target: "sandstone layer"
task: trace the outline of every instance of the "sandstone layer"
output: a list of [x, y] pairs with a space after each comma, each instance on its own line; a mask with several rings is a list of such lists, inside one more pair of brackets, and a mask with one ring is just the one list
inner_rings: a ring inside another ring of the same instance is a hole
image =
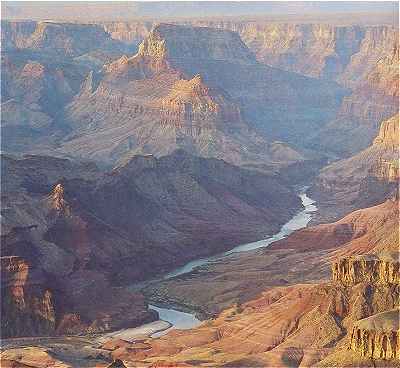
[[[262, 21], [221, 20], [181, 20], [168, 26], [169, 32], [152, 21], [94, 23], [90, 24], [46, 22], [15, 22], [3, 21], [2, 41], [5, 46], [6, 54], [21, 53], [33, 57], [57, 58], [58, 63], [68, 62], [95, 71], [126, 53], [131, 54], [143, 40], [152, 38], [153, 27], [160, 29], [164, 40], [171, 39], [163, 47], [171, 50], [163, 53], [171, 62], [187, 53], [203, 57], [207, 54], [207, 63], [184, 65], [175, 62], [181, 74], [175, 78], [190, 80], [197, 74], [209, 77], [206, 83], [215, 82], [231, 96], [240, 110], [246, 123], [268, 141], [281, 140], [301, 148], [307, 147], [331, 155], [348, 156], [368, 146], [377, 131], [377, 123], [398, 112], [398, 33], [395, 26], [385, 24], [372, 26], [362, 25], [344, 25], [320, 23], [285, 23]], [[119, 133], [117, 137], [119, 141], [118, 155], [137, 146], [137, 138], [147, 140], [142, 131], [128, 132], [128, 127], [121, 127], [112, 116], [106, 117], [102, 112], [103, 117], [117, 124]], [[106, 96], [111, 94], [115, 100], [126, 94], [123, 87], [103, 89], [107, 101], [101, 101], [111, 107], [114, 103]], [[46, 122], [46, 118], [38, 116], [35, 110], [23, 103], [19, 115], [32, 115], [30, 120]], [[148, 119], [136, 113], [144, 111], [143, 98], [135, 97], [133, 112], [137, 119]], [[269, 65], [268, 69], [237, 67], [244, 59], [255, 61], [260, 65]], [[220, 44], [204, 43], [206, 32], [217, 40]], [[195, 31], [204, 41], [196, 44], [189, 35]], [[124, 121], [134, 116], [126, 111], [117, 118]], [[210, 63], [210, 59], [231, 64], [221, 68], [214, 63]], [[168, 83], [164, 77], [153, 82], [166, 87]], [[128, 56], [118, 61], [113, 67], [121, 68]], [[326, 80], [336, 81], [348, 90], [341, 89]], [[18, 138], [23, 133], [19, 130], [9, 136]], [[74, 153], [75, 149], [67, 145], [63, 150]], [[17, 106], [9, 104], [7, 108], [14, 112]], [[228, 144], [217, 138], [215, 145]], [[159, 49], [155, 54], [150, 52], [148, 56], [155, 59]], [[81, 119], [95, 111], [86, 111]], [[60, 112], [64, 114], [65, 105], [61, 105]], [[101, 140], [102, 134], [96, 134], [96, 139]], [[300, 78], [300, 74], [314, 79]], [[191, 133], [187, 139], [191, 142], [193, 138]], [[240, 80], [232, 81], [232, 75]], [[312, 132], [304, 137], [304, 131]], [[159, 62], [152, 60], [153, 67]], [[151, 143], [146, 142], [146, 147], [151, 147]], [[230, 146], [229, 151], [238, 150]], [[147, 67], [137, 66], [144, 71]], [[150, 77], [146, 71], [145, 80]], [[87, 140], [79, 142], [87, 145]], [[125, 104], [119, 101], [120, 108]]]
[[[216, 319], [204, 323], [198, 328], [188, 331], [174, 331], [161, 338], [153, 340], [145, 340], [151, 347], [139, 352], [134, 352], [127, 349], [119, 349], [113, 354], [127, 362], [139, 361], [142, 366], [176, 365], [199, 366], [216, 365], [239, 366], [332, 366], [331, 357], [335, 358], [333, 366], [398, 366], [399, 362], [393, 359], [392, 349], [397, 347], [392, 334], [384, 331], [376, 340], [376, 351], [382, 351], [373, 360], [366, 354], [362, 355], [357, 351], [349, 352], [354, 322], [363, 325], [363, 318], [398, 307], [399, 285], [383, 285], [376, 287], [362, 282], [349, 287], [340, 286], [333, 281], [317, 284], [300, 284], [292, 286], [274, 288], [264, 293], [259, 297], [243, 305], [238, 305], [225, 310]], [[400, 316], [397, 309], [391, 319], [393, 321]], [[385, 314], [383, 325], [388, 326], [390, 322]], [[391, 337], [390, 345], [385, 338], [386, 335]]]
[[2, 43], [6, 49], [23, 49], [49, 52], [55, 55], [60, 55], [70, 57], [76, 57], [91, 52], [96, 49], [105, 52], [115, 49], [124, 50], [124, 45], [115, 40], [111, 39], [110, 35], [106, 32], [102, 26], [93, 24], [65, 23], [60, 23], [49, 21], [30, 21], [22, 22], [2, 21], [2, 30], [1, 35], [2, 39]]
[[363, 281], [373, 284], [400, 284], [399, 264], [398, 253], [395, 253], [393, 256], [389, 255], [385, 256], [369, 255], [354, 257], [348, 257], [342, 258], [332, 263], [332, 277], [333, 281], [337, 281], [347, 285], [355, 284]]
[[357, 321], [354, 326], [351, 336], [351, 348], [362, 355], [374, 359], [384, 359], [386, 360], [399, 359], [400, 355], [399, 342], [399, 321], [400, 313], [398, 308], [387, 312], [383, 312], [361, 320]]
[[350, 95], [345, 97], [335, 119], [322, 128], [312, 140], [318, 145], [332, 151], [341, 156], [349, 156], [367, 147], [376, 135], [381, 121], [389, 118], [399, 112], [399, 93], [398, 89], [399, 79], [399, 45], [395, 43], [388, 54], [383, 54], [373, 67], [357, 84]]
[[1, 325], [2, 331], [2, 337], [20, 336], [25, 334], [50, 335], [54, 332], [55, 324], [54, 296], [46, 282], [46, 279], [42, 270], [36, 269], [25, 260], [17, 256], [0, 256], [2, 274], [1, 275], [2, 314], [3, 316]]

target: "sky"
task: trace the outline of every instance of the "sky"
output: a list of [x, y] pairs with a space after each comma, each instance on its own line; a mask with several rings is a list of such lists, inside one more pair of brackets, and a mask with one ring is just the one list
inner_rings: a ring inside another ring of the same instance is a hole
[[390, 12], [397, 15], [399, 3], [387, 1], [322, 1], [318, 2], [314, 1], [305, 2], [297, 1], [259, 1], [255, 2], [231, 1], [172, 1], [154, 2], [118, 1], [112, 2], [108, 1], [94, 2], [69, 1], [36, 2], [14, 1], [2, 2], [2, 18], [17, 19], [33, 19], [37, 20], [50, 19], [63, 19], [67, 20], [78, 19], [108, 19], [112, 20], [121, 19], [132, 19], [142, 17], [152, 18], [175, 17], [212, 17], [231, 16], [236, 17], [240, 16], [285, 15], [301, 15], [308, 16], [318, 14], [326, 15], [337, 13], [375, 13]]

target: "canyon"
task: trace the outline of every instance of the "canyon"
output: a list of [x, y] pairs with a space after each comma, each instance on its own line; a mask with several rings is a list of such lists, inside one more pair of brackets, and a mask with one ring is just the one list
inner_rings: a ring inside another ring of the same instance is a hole
[[[48, 286], [50, 295], [57, 294], [57, 321], [55, 326], [53, 313], [45, 321], [52, 320], [53, 334], [115, 329], [123, 320], [133, 326], [151, 320], [156, 315], [147, 309], [141, 294], [128, 293], [117, 285], [144, 279], [194, 258], [225, 250], [235, 244], [258, 239], [274, 231], [300, 208], [301, 204], [297, 196], [274, 177], [237, 168], [220, 160], [198, 158], [179, 150], [173, 154], [157, 159], [152, 156], [136, 156], [125, 165], [105, 174], [94, 165], [42, 156], [32, 156], [19, 159], [8, 156], [2, 156], [3, 197], [2, 206], [2, 257], [18, 256], [24, 268], [14, 275], [12, 266], [4, 279], [16, 279], [17, 284], [4, 284], [5, 301], [14, 302], [9, 315], [4, 308], [8, 320], [20, 304], [17, 289], [26, 294], [26, 312], [21, 308], [22, 316], [15, 319], [15, 323], [27, 313], [39, 314], [29, 304], [41, 299], [35, 292], [36, 274], [45, 273], [38, 281], [39, 288]], [[32, 319], [33, 329], [27, 327], [16, 335], [38, 334], [42, 329]], [[26, 282], [18, 276], [22, 272], [28, 275]], [[110, 305], [109, 298], [119, 300]], [[108, 287], [108, 297], [104, 297]]]
[[[257, 82], [257, 89], [266, 88], [260, 97], [254, 88], [249, 88], [254, 82], [250, 73], [231, 65], [218, 71], [218, 77], [202, 66], [191, 63], [189, 68], [179, 65], [185, 75], [188, 87], [177, 85], [174, 88], [190, 88], [189, 81], [198, 74], [209, 74], [209, 78], [233, 98], [235, 107], [228, 120], [238, 121], [236, 115], [240, 112], [241, 118], [262, 137], [272, 142], [281, 141], [291, 144], [295, 149], [306, 148], [324, 152], [329, 155], [348, 156], [367, 147], [377, 132], [379, 122], [393, 115], [398, 110], [397, 74], [398, 64], [398, 31], [394, 25], [339, 25], [307, 23], [285, 23], [262, 21], [208, 20], [172, 21], [170, 27], [195, 26], [203, 29], [217, 29], [229, 39], [229, 31], [237, 32], [253, 55], [253, 61], [272, 67], [267, 73], [264, 87]], [[119, 68], [147, 37], [151, 37], [155, 21], [109, 22], [84, 24], [26, 21], [2, 21], [2, 41], [12, 62], [29, 57], [43, 59], [48, 63], [58, 56], [57, 65], [63, 62], [69, 73], [79, 73], [80, 77], [71, 79], [81, 84], [91, 70], [96, 71], [123, 56], [112, 68]], [[135, 148], [142, 132], [129, 134], [126, 127], [118, 127], [121, 145], [107, 155], [118, 156]], [[104, 86], [98, 92], [97, 98], [112, 106], [116, 103], [124, 110], [124, 102], [112, 102], [127, 93], [113, 85], [111, 90]], [[135, 105], [132, 112], [124, 111], [117, 120], [147, 119], [148, 112], [143, 105], [143, 96], [129, 101]], [[29, 120], [46, 122], [50, 117], [38, 115], [38, 110], [23, 102], [22, 107], [9, 102], [5, 107], [12, 110], [8, 117], [21, 109], [20, 115], [34, 114]], [[193, 127], [197, 124], [192, 122], [190, 126], [175, 133], [176, 139], [185, 141], [181, 146], [193, 145]], [[71, 154], [76, 146], [68, 137], [65, 145], [50, 135], [46, 140], [53, 143], [52, 150], [61, 145], [62, 154]], [[291, 106], [298, 97], [290, 88], [306, 90], [310, 96], [303, 96], [299, 103], [288, 111], [278, 107], [289, 98]], [[170, 119], [184, 123], [177, 110], [175, 99], [175, 107], [165, 113], [170, 115], [156, 118], [166, 121]], [[229, 82], [231, 74], [240, 76], [247, 72], [246, 81]], [[283, 74], [279, 69], [313, 78], [308, 81], [290, 74]], [[33, 151], [44, 153], [46, 148], [34, 141]], [[239, 41], [236, 46], [231, 45], [224, 48], [223, 52], [242, 48]], [[59, 97], [58, 102], [62, 101], [62, 110], [68, 109], [69, 97], [66, 101]], [[168, 35], [181, 45], [189, 41], [177, 40], [176, 33]], [[71, 86], [75, 97], [79, 92], [79, 87]], [[96, 86], [102, 74], [95, 73]], [[286, 88], [285, 77], [293, 80]], [[238, 63], [239, 58], [232, 57], [229, 62]], [[82, 111], [83, 117], [90, 115], [91, 111]], [[56, 118], [64, 124], [64, 114]], [[314, 132], [309, 136], [304, 136], [304, 130]], [[63, 131], [60, 135], [65, 140], [67, 132]], [[16, 134], [12, 130], [9, 137], [13, 139]], [[191, 48], [203, 47], [203, 46], [191, 44]], [[164, 79], [160, 80], [161, 84], [170, 83]], [[286, 153], [295, 159], [299, 157], [290, 153]], [[339, 83], [336, 87], [327, 81]], [[327, 89], [333, 90], [331, 94], [327, 94]], [[247, 90], [241, 90], [245, 83]], [[86, 142], [81, 139], [76, 144]], [[279, 84], [279, 89], [272, 87]], [[157, 129], [164, 131], [166, 127]]]
[[335, 21], [245, 17], [118, 20], [2, 20], [1, 85], [1, 309], [2, 367], [164, 367], [169, 366], [400, 367], [399, 320], [399, 137], [398, 93], [399, 67], [398, 26], [391, 21], [360, 18], [335, 18]]
[[[260, 64], [236, 34], [229, 31], [201, 27], [195, 28], [178, 25], [159, 24], [155, 26], [140, 46], [137, 54], [129, 58], [125, 56], [106, 66], [97, 78], [97, 84], [92, 82], [95, 76], [90, 76], [80, 93], [66, 108], [66, 118], [73, 130], [57, 151], [103, 161], [110, 160], [117, 164], [133, 154], [151, 153], [160, 156], [178, 148], [205, 157], [216, 157], [241, 166], [258, 168], [264, 171], [275, 170], [300, 161], [313, 159], [316, 155], [304, 153], [287, 145], [273, 129], [283, 129], [282, 124], [292, 121], [291, 129], [284, 129], [294, 134], [299, 133], [297, 117], [304, 119], [298, 111], [308, 106], [309, 111], [324, 110], [328, 115], [338, 104], [342, 93], [340, 88], [329, 82], [320, 81], [280, 71]], [[262, 135], [256, 130], [257, 120], [269, 117], [276, 121], [274, 125], [263, 123], [263, 128], [272, 130]], [[104, 137], [111, 137], [115, 145], [104, 148]], [[288, 106], [288, 97], [291, 102], [290, 112], [282, 111], [281, 104]], [[295, 91], [301, 86], [308, 92], [299, 95]]]
[[[169, 301], [176, 295], [196, 301], [203, 307], [210, 298], [209, 306], [217, 304], [221, 309], [208, 312], [208, 320], [192, 330], [173, 330], [161, 337], [134, 336], [130, 339], [113, 339], [105, 344], [86, 339], [80, 340], [86, 350], [80, 353], [80, 362], [94, 361], [94, 356], [104, 354], [102, 366], [107, 366], [104, 360], [122, 360], [126, 366], [205, 366], [209, 365], [262, 366], [270, 365], [289, 366], [380, 366], [389, 367], [398, 366], [396, 340], [399, 300], [399, 273], [398, 250], [398, 201], [393, 199], [375, 207], [360, 210], [345, 217], [337, 223], [319, 225], [303, 229], [261, 251], [251, 251], [241, 257], [233, 255], [219, 262], [167, 281]], [[62, 340], [58, 343], [41, 339], [36, 348], [52, 357], [62, 366], [64, 359], [59, 347], [64, 346], [70, 357], [76, 357], [74, 342]], [[29, 353], [16, 341], [7, 343], [10, 347], [3, 355], [6, 360], [24, 363], [35, 350]], [[364, 265], [372, 261], [383, 273]], [[240, 299], [233, 297], [232, 290], [239, 290]], [[345, 223], [349, 230], [347, 236], [342, 232]], [[185, 305], [192, 310], [196, 310], [193, 303]], [[185, 292], [185, 284], [193, 293]], [[367, 218], [375, 226], [370, 228]], [[226, 287], [226, 295], [222, 291], [221, 286]], [[183, 308], [183, 301], [179, 300], [179, 306]], [[326, 245], [325, 249], [319, 249], [321, 245]], [[340, 241], [337, 234], [343, 234]]]
[[[332, 80], [349, 89], [349, 94], [345, 96], [340, 107], [335, 115], [331, 115], [331, 120], [324, 120], [310, 127], [317, 132], [306, 139], [305, 144], [310, 148], [318, 148], [335, 155], [348, 156], [366, 148], [376, 134], [379, 122], [390, 117], [398, 110], [398, 31], [396, 26], [388, 25], [335, 25], [320, 23], [298, 24], [289, 22], [285, 23], [263, 21], [206, 20], [202, 21], [187, 21], [186, 24], [227, 29], [238, 32], [244, 42], [254, 53], [258, 61], [270, 66], [316, 78]], [[109, 31], [113, 38], [127, 42], [137, 43], [150, 32], [149, 22], [138, 23], [118, 22], [120, 23], [105, 23], [105, 29]], [[262, 132], [273, 133], [276, 137], [294, 143], [300, 137], [289, 137], [281, 132], [270, 132], [263, 121], [256, 121], [257, 127]]]

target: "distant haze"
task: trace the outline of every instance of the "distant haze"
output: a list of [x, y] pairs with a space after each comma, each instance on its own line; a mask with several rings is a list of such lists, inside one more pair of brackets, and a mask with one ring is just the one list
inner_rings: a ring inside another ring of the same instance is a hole
[[67, 20], [125, 20], [139, 18], [167, 18], [220, 17], [227, 16], [231, 17], [256, 16], [282, 17], [311, 19], [322, 18], [326, 19], [335, 14], [349, 14], [349, 20], [351, 20], [350, 14], [365, 14], [366, 19], [370, 18], [366, 14], [372, 15], [375, 17], [379, 16], [386, 21], [395, 21], [398, 13], [398, 2], [371, 2], [294, 2], [206, 2], [202, 1], [174, 2], [102, 2], [78, 2], [59, 1], [55, 2], [2, 2], [2, 19]]

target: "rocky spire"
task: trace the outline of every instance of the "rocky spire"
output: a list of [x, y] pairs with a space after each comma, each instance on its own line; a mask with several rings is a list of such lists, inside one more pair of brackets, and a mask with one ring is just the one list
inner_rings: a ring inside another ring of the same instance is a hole
[[70, 215], [70, 209], [68, 203], [65, 199], [65, 191], [63, 185], [59, 182], [54, 188], [48, 197], [48, 202], [50, 206], [50, 208], [58, 212], [58, 213], [62, 213], [66, 215]]

